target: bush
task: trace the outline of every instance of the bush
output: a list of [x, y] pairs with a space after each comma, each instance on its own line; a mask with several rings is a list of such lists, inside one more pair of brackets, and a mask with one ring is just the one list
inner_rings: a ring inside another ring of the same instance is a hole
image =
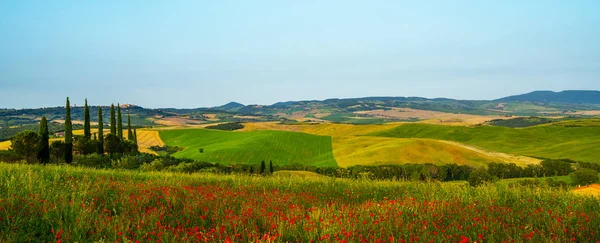
[[79, 166], [91, 167], [96, 168], [106, 168], [110, 167], [111, 164], [110, 157], [102, 155], [96, 154], [91, 154], [89, 155], [80, 155], [75, 157], [75, 164]]
[[24, 157], [18, 154], [13, 151], [0, 151], [0, 161], [8, 163], [19, 163], [23, 161], [24, 159]]
[[568, 187], [567, 183], [563, 181], [559, 181], [552, 178], [548, 178], [545, 182], [550, 187], [565, 189], [569, 188]]
[[573, 185], [587, 185], [595, 183], [597, 183], [599, 179], [598, 177], [598, 173], [596, 170], [584, 168], [585, 169], [580, 169], [568, 175], [571, 177]]
[[486, 169], [479, 169], [472, 171], [468, 179], [468, 182], [470, 186], [476, 187], [493, 181], [494, 179], [487, 171]]
[[200, 163], [192, 162], [183, 162], [185, 163], [181, 163], [175, 166], [168, 167], [167, 170], [172, 172], [176, 172], [191, 173], [196, 172], [202, 169], [203, 169], [203, 167]]
[[146, 164], [153, 160], [152, 159], [152, 158], [148, 159], [148, 156], [144, 155], [131, 155], [127, 156], [123, 156], [122, 158], [115, 160], [113, 160], [111, 164], [113, 168], [124, 169], [136, 169], [140, 168], [143, 164]]

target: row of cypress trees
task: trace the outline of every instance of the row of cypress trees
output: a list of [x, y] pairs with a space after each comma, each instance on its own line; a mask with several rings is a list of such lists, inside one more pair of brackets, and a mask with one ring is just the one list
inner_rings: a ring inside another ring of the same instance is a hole
[[[65, 133], [65, 156], [64, 158], [66, 163], [72, 163], [73, 157], [73, 138], [70, 103], [68, 96], [66, 102]], [[114, 104], [111, 104], [110, 113], [110, 134], [116, 136], [119, 140], [123, 140], [123, 129], [121, 107], [117, 105], [116, 113]], [[102, 111], [102, 107], [98, 106], [98, 129], [97, 136], [94, 132], [94, 140], [96, 140], [96, 153], [100, 154], [104, 154], [104, 128]], [[91, 140], [92, 136], [90, 121], [90, 114], [87, 99], [85, 99], [84, 112], [84, 139]], [[48, 139], [47, 122], [45, 117], [42, 117], [42, 121], [40, 123], [40, 134], [42, 137], [43, 144], [48, 144]], [[132, 131], [130, 115], [128, 113], [128, 135], [127, 139], [137, 144], [137, 131], [134, 127]], [[42, 144], [42, 151], [39, 153], [41, 158], [41, 153], [45, 153], [44, 147]], [[49, 161], [49, 153], [48, 151], [47, 160], [41, 159], [41, 161]], [[46, 136], [43, 135], [44, 129], [45, 129]]]

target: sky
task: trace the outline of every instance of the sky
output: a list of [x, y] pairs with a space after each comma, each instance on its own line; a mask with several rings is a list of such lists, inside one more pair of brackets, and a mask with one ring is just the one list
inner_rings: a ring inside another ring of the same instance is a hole
[[188, 108], [218, 106], [234, 100], [244, 104], [270, 104], [280, 101], [377, 96], [398, 96], [443, 97], [461, 99], [491, 99], [538, 90], [600, 90], [600, 0], [559, 0], [453, 1], [303, 0], [291, 1], [165, 0], [45, 1], [20, 0], [16, 1], [0, 1], [0, 108], [46, 107], [63, 105], [65, 97], [70, 96], [73, 104], [81, 104], [86, 97], [93, 106], [121, 102], [156, 108]]

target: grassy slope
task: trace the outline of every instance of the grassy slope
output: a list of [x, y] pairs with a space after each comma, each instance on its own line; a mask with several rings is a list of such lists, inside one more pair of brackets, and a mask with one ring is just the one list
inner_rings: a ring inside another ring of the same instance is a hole
[[[287, 164], [296, 163], [319, 166], [337, 166], [332, 154], [331, 137], [281, 131], [230, 132], [201, 129], [186, 129], [184, 130], [168, 130], [160, 131], [160, 137], [167, 144], [186, 148], [174, 155], [178, 157], [185, 157], [203, 161], [207, 161], [223, 163], [249, 163], [256, 164], [263, 160], [267, 161], [271, 160], [276, 164]], [[204, 148], [204, 153], [199, 153], [198, 148]]]
[[465, 164], [476, 166], [481, 166], [493, 162], [503, 162], [500, 159], [475, 151], [459, 146], [429, 139], [411, 139], [357, 136], [355, 137], [333, 137], [333, 143], [334, 155], [340, 166], [345, 167], [356, 165], [371, 165], [394, 164], [419, 163], [448, 164], [448, 163]]
[[490, 150], [521, 155], [551, 158], [567, 158], [581, 161], [600, 162], [600, 146], [598, 146], [600, 139], [600, 130], [596, 127], [562, 127], [540, 126], [521, 129], [516, 129], [501, 127], [484, 126], [476, 127], [456, 127], [418, 124], [408, 124], [388, 130], [372, 133], [370, 135], [386, 137], [405, 138], [428, 138], [454, 141], [477, 146]]
[[331, 136], [334, 156], [339, 166], [344, 167], [356, 165], [398, 164], [411, 163], [430, 163], [441, 164], [446, 163], [469, 164], [478, 166], [494, 162], [513, 162], [521, 165], [536, 162], [529, 159], [512, 156], [469, 148], [461, 144], [449, 144], [445, 142], [428, 139], [407, 139], [360, 136], [369, 133], [391, 129], [405, 123], [394, 123], [378, 125], [325, 124], [311, 125], [283, 125], [272, 123], [247, 123], [245, 130], [281, 130], [302, 132], [319, 135]]

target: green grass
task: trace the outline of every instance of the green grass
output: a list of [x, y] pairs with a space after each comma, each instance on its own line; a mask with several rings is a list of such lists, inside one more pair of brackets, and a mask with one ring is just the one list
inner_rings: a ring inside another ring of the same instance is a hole
[[[295, 164], [311, 165], [323, 167], [337, 167], [332, 151], [331, 137], [283, 131], [267, 131], [235, 132], [200, 129], [182, 129], [180, 130], [168, 130], [160, 131], [161, 138], [167, 145], [178, 146], [185, 149], [174, 154], [175, 157], [184, 157], [202, 161], [216, 162], [226, 164], [259, 164], [262, 160], [271, 161], [276, 165]], [[204, 153], [199, 153], [199, 148], [204, 148]]]
[[512, 187], [499, 183], [474, 188], [461, 183], [431, 183], [352, 180], [323, 177], [296, 177], [278, 176], [266, 177], [235, 175], [189, 174], [94, 169], [66, 166], [17, 165], [0, 163], [0, 242], [227, 242], [310, 242], [317, 241], [378, 242], [403, 241], [436, 242], [570, 242], [595, 242], [600, 240], [600, 200], [589, 197], [577, 196], [568, 191], [544, 187]]
[[427, 138], [454, 141], [481, 147], [489, 150], [527, 156], [558, 159], [562, 158], [583, 161], [600, 163], [600, 129], [596, 127], [572, 127], [538, 126], [520, 129], [488, 126], [466, 127], [459, 127], [419, 124], [406, 124], [384, 131], [368, 134], [374, 136], [405, 138]]

